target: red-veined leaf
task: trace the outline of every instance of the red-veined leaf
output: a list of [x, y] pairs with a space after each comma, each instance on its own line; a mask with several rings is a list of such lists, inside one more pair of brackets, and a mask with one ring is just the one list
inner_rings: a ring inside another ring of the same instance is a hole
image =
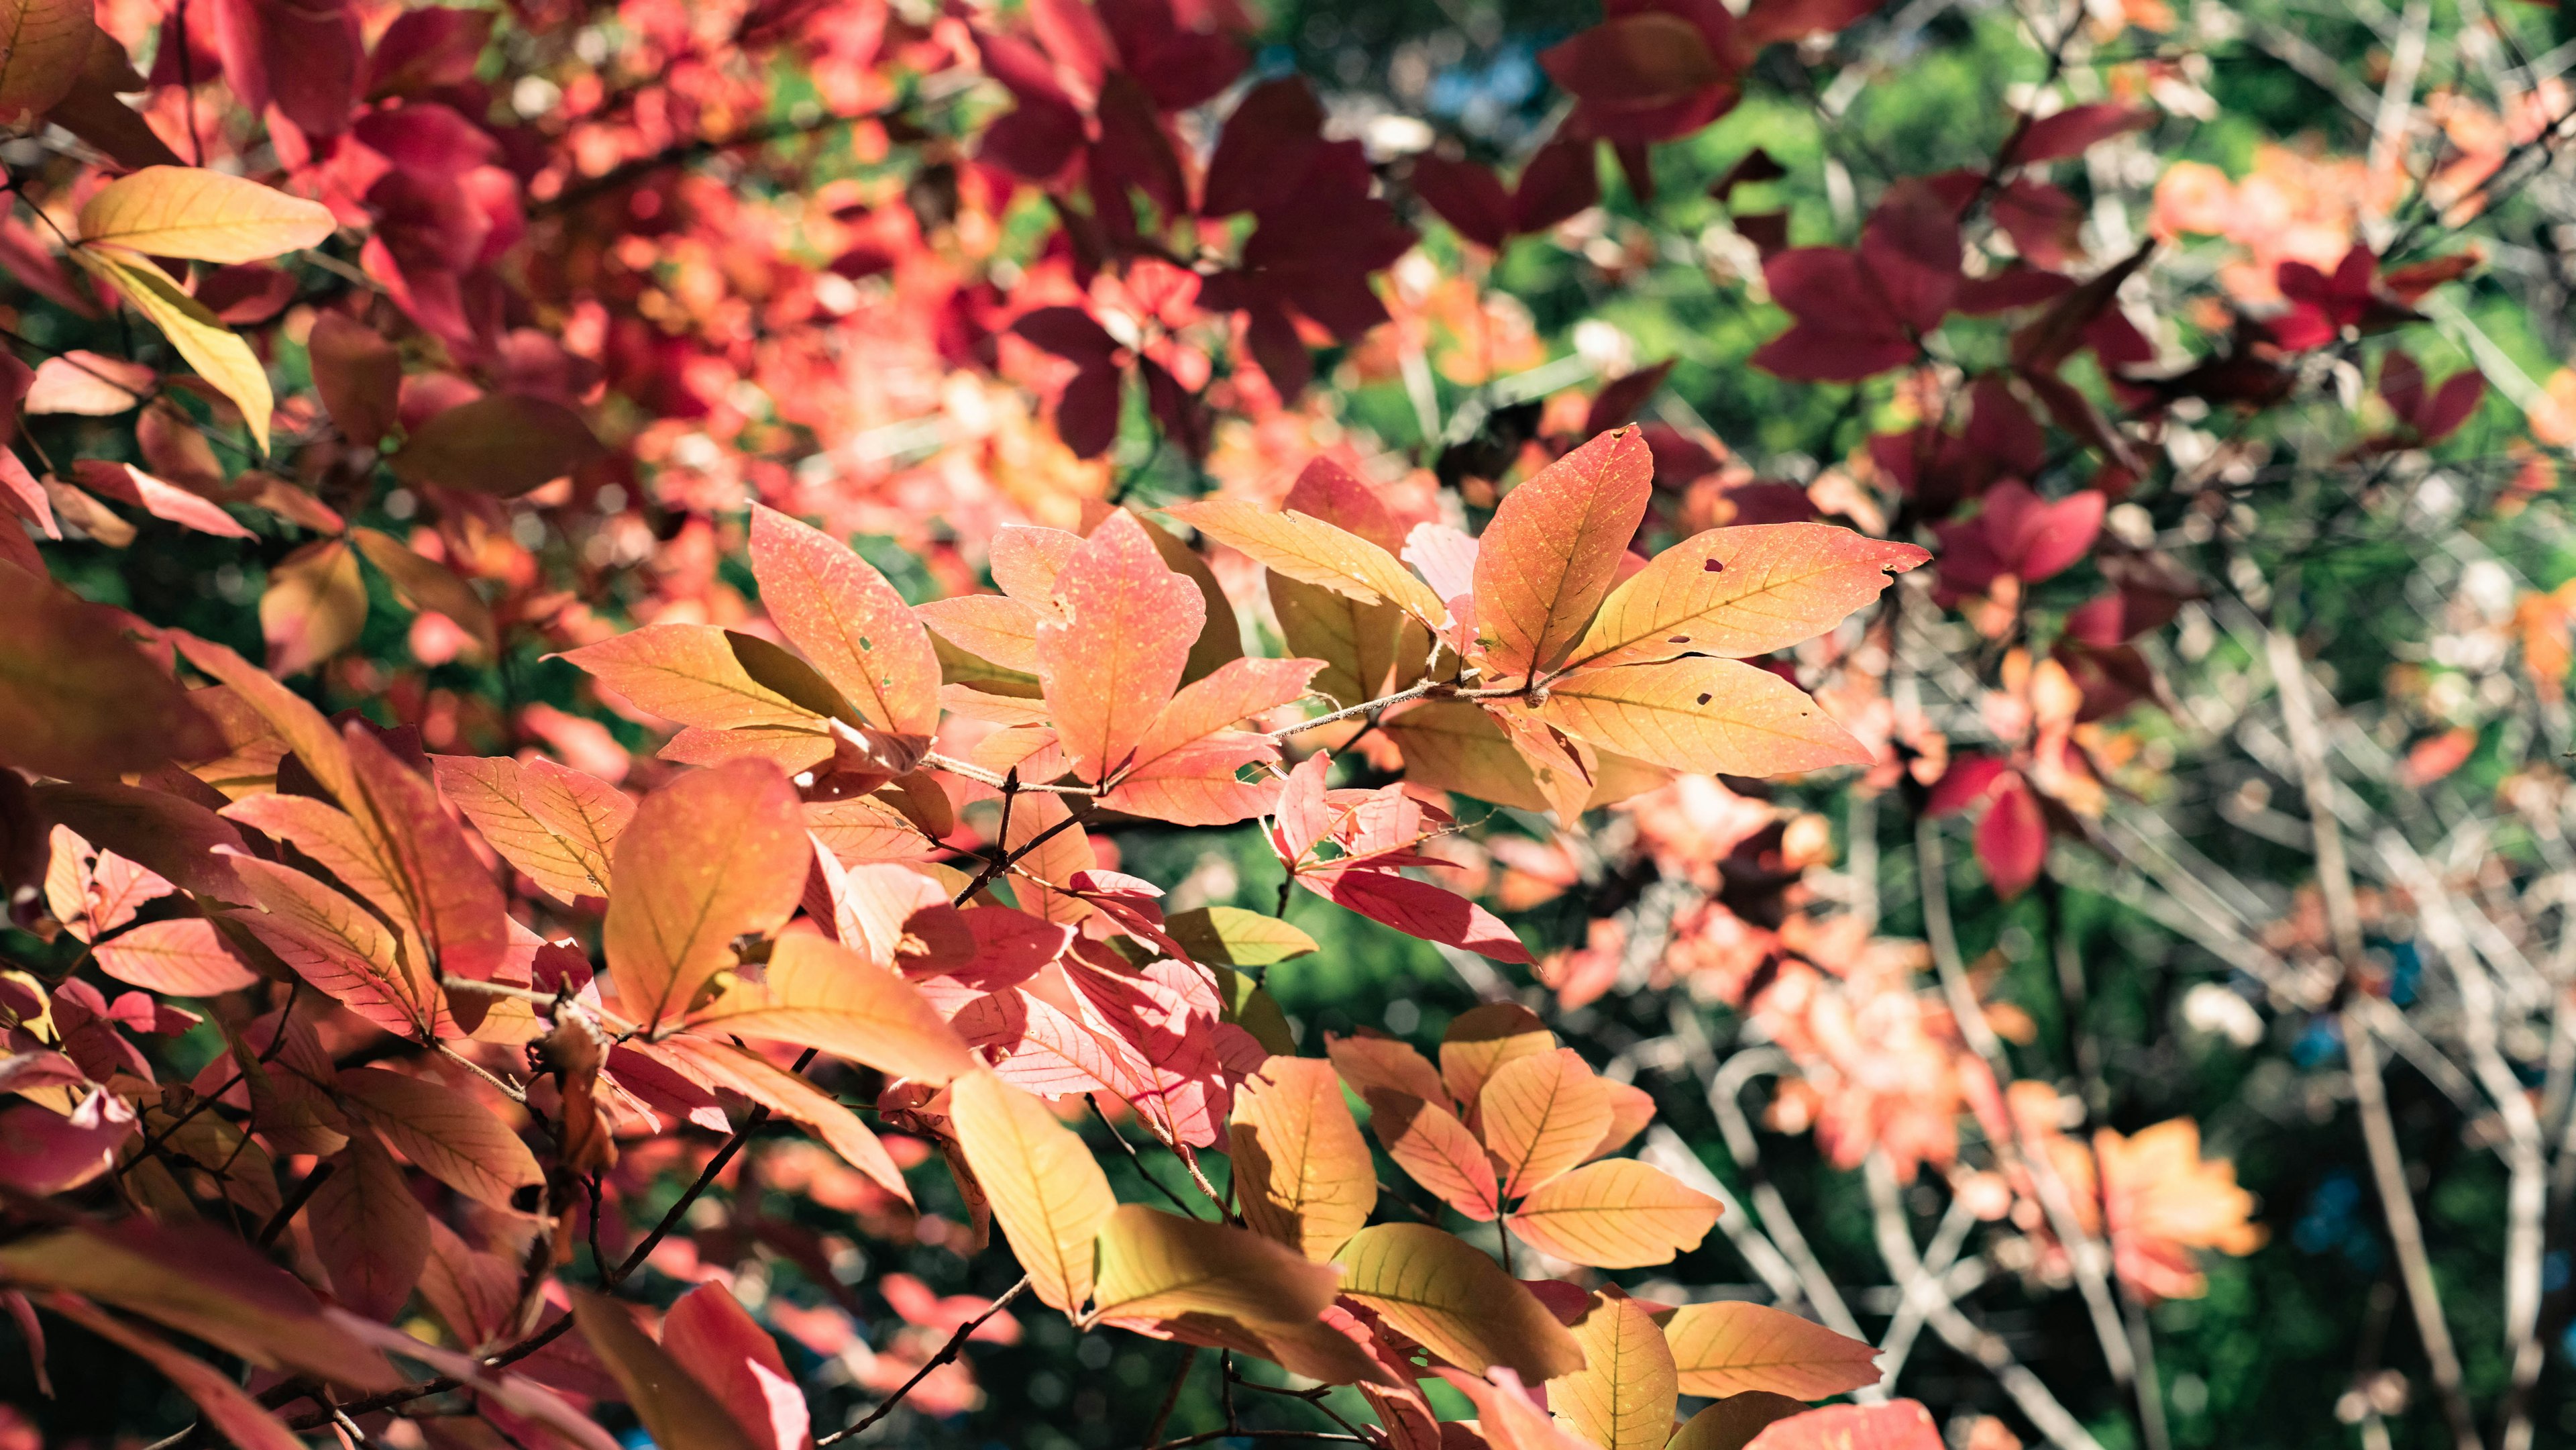
[[1415, 1180], [1465, 1216], [1477, 1222], [1491, 1222], [1500, 1212], [1500, 1193], [1493, 1162], [1473, 1132], [1441, 1103], [1386, 1087], [1369, 1086], [1362, 1092], [1371, 1109], [1371, 1128], [1391, 1158]]
[[179, 918], [143, 924], [97, 945], [93, 955], [103, 973], [122, 982], [175, 996], [207, 997], [253, 985], [262, 979], [227, 948], [212, 922], [201, 918]]
[[378, 1068], [342, 1070], [334, 1084], [335, 1090], [388, 1144], [435, 1179], [491, 1208], [534, 1210], [545, 1176], [520, 1136], [472, 1096], [439, 1083]]

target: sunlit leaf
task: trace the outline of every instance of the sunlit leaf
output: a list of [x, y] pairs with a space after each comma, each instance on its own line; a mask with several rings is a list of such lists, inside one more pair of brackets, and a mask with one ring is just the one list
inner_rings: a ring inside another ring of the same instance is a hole
[[853, 702], [872, 725], [900, 733], [929, 734], [938, 726], [940, 670], [928, 636], [908, 605], [876, 569], [839, 541], [773, 510], [754, 505], [750, 549], [764, 604], [784, 634], [841, 694]]
[[618, 886], [606, 915], [601, 944], [625, 1010], [651, 1024], [686, 1010], [715, 974], [734, 965], [733, 940], [742, 934], [770, 934], [787, 921], [798, 905], [811, 852], [795, 791], [774, 768], [745, 760], [690, 773], [646, 798], [614, 848], [613, 871]]
[[938, 1085], [975, 1068], [976, 1060], [948, 1024], [898, 973], [872, 964], [844, 946], [817, 935], [795, 934], [777, 940], [759, 982], [738, 981], [709, 1005], [687, 1015], [690, 1030], [811, 1046], [896, 1076]]
[[1371, 1128], [1389, 1155], [1412, 1178], [1468, 1218], [1480, 1222], [1492, 1221], [1500, 1211], [1500, 1189], [1493, 1161], [1474, 1133], [1442, 1104], [1389, 1088], [1372, 1086], [1362, 1091], [1371, 1108]]
[[1740, 658], [1765, 654], [1822, 634], [1878, 598], [1895, 574], [1924, 563], [1931, 555], [1914, 545], [1878, 540], [1836, 526], [1796, 523], [1707, 530], [1664, 551], [1612, 591], [1568, 660], [1574, 667], [1638, 663], [1693, 654]]
[[1096, 1240], [1116, 1204], [1104, 1174], [1082, 1141], [1038, 1100], [984, 1071], [960, 1077], [951, 1087], [951, 1121], [971, 1167], [1040, 1301], [1071, 1315], [1092, 1293]]
[[148, 167], [118, 178], [89, 197], [77, 217], [80, 239], [85, 245], [118, 247], [137, 254], [223, 263], [249, 263], [322, 243], [337, 229], [331, 209], [237, 176], [198, 168]]
[[1533, 1381], [1573, 1373], [1584, 1363], [1580, 1344], [1530, 1292], [1485, 1254], [1452, 1235], [1426, 1225], [1393, 1223], [1364, 1228], [1345, 1245], [1337, 1259], [1346, 1268], [1341, 1291], [1385, 1317], [1389, 1324], [1454, 1363], [1478, 1373], [1500, 1363]]
[[1527, 1056], [1555, 1050], [1557, 1043], [1537, 1014], [1514, 1002], [1484, 1003], [1454, 1017], [1447, 1028], [1439, 1052], [1440, 1076], [1449, 1095], [1460, 1104], [1475, 1105], [1488, 1078], [1505, 1063]]
[[1489, 674], [1499, 679], [1527, 678], [1562, 665], [1611, 588], [1618, 565], [1642, 519], [1652, 484], [1653, 459], [1633, 426], [1596, 437], [1508, 492], [1480, 538], [1474, 574], [1475, 629], [1485, 651]]
[[1329, 1064], [1319, 1059], [1273, 1056], [1237, 1090], [1230, 1136], [1237, 1194], [1246, 1225], [1317, 1260], [1327, 1260], [1366, 1223], [1378, 1195], [1372, 1158], [1344, 1099], [1340, 1079]]
[[261, 452], [268, 450], [274, 395], [263, 365], [249, 346], [149, 260], [82, 247], [71, 253], [80, 264], [107, 280], [131, 305], [157, 327], [198, 375], [240, 408], [243, 418]]
[[212, 922], [199, 918], [179, 918], [142, 924], [94, 947], [94, 957], [101, 971], [120, 981], [175, 996], [206, 997], [252, 985], [262, 979], [225, 946]]
[[1672, 769], [1700, 773], [1765, 776], [1869, 762], [1870, 755], [1810, 697], [1772, 672], [1731, 659], [1685, 658], [1663, 662], [1575, 673], [1552, 685], [1538, 718], [1606, 749]]
[[1196, 1312], [1222, 1315], [1255, 1324], [1294, 1324], [1315, 1319], [1332, 1300], [1340, 1275], [1332, 1265], [1314, 1263], [1264, 1237], [1231, 1225], [1190, 1218], [1131, 1203], [1114, 1210], [1100, 1230], [1095, 1315], [1109, 1321], [1162, 1319]]
[[1845, 1337], [1799, 1316], [1746, 1301], [1721, 1301], [1685, 1306], [1665, 1325], [1686, 1394], [1717, 1396], [1760, 1390], [1812, 1401], [1874, 1384], [1879, 1380], [1875, 1346]]
[[1333, 590], [1366, 604], [1392, 603], [1432, 629], [1446, 618], [1445, 604], [1388, 550], [1333, 525], [1299, 513], [1266, 513], [1236, 499], [1211, 499], [1168, 509], [1175, 517], [1291, 579]]
[[1899, 1400], [1880, 1405], [1840, 1404], [1813, 1410], [1766, 1425], [1748, 1444], [1748, 1450], [1939, 1450], [1944, 1443], [1927, 1409], [1915, 1400]]
[[1631, 1158], [1590, 1163], [1544, 1184], [1523, 1201], [1507, 1221], [1507, 1227], [1531, 1245], [1570, 1262], [1605, 1268], [1625, 1268], [1670, 1263], [1677, 1253], [1696, 1248], [1719, 1217], [1719, 1201], [1686, 1186], [1659, 1169]]
[[1662, 1329], [1640, 1302], [1622, 1295], [1597, 1293], [1572, 1331], [1585, 1356], [1584, 1369], [1549, 1382], [1549, 1405], [1579, 1436], [1603, 1450], [1662, 1450], [1672, 1433], [1678, 1401], [1677, 1372]]
[[859, 1170], [896, 1199], [911, 1204], [910, 1189], [882, 1141], [843, 1103], [802, 1078], [741, 1047], [692, 1036], [668, 1038], [658, 1048], [686, 1061], [700, 1075], [745, 1096], [782, 1117], [803, 1125], [852, 1167]]
[[1528, 1194], [1584, 1160], [1610, 1127], [1610, 1099], [1600, 1080], [1572, 1049], [1562, 1049], [1518, 1057], [1499, 1065], [1484, 1083], [1476, 1100], [1478, 1133], [1494, 1155], [1506, 1199]]
[[1239, 967], [1265, 967], [1312, 953], [1318, 949], [1314, 939], [1291, 924], [1272, 916], [1229, 906], [1209, 906], [1167, 916], [1164, 930], [1199, 962]]
[[1059, 737], [1081, 780], [1098, 781], [1129, 762], [1178, 686], [1206, 608], [1195, 587], [1165, 565], [1140, 523], [1122, 513], [1103, 522], [1053, 580], [1063, 621], [1045, 620], [1038, 627], [1039, 672]]

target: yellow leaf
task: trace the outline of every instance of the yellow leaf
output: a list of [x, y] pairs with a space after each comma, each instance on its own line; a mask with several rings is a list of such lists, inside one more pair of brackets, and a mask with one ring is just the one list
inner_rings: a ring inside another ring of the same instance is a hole
[[1839, 1334], [1793, 1314], [1744, 1301], [1722, 1301], [1684, 1306], [1665, 1326], [1685, 1393], [1717, 1397], [1759, 1390], [1811, 1401], [1875, 1384], [1880, 1378], [1874, 1346]]
[[1502, 1065], [1517, 1058], [1554, 1050], [1557, 1042], [1535, 1013], [1514, 1002], [1482, 1004], [1451, 1019], [1439, 1051], [1440, 1075], [1449, 1095], [1458, 1103], [1471, 1107], [1477, 1102], [1487, 1078]]
[[625, 1391], [626, 1400], [657, 1445], [702, 1450], [754, 1450], [749, 1436], [713, 1393], [689, 1376], [663, 1347], [647, 1336], [624, 1305], [588, 1290], [573, 1289], [572, 1313], [586, 1340]]
[[269, 446], [273, 393], [264, 368], [250, 347], [150, 261], [80, 246], [71, 252], [76, 261], [113, 284], [131, 305], [162, 331], [177, 352], [203, 379], [239, 407], [257, 445], [264, 454]]
[[258, 607], [263, 633], [269, 647], [269, 672], [283, 678], [308, 671], [356, 643], [367, 619], [367, 593], [354, 552], [341, 540], [328, 540], [302, 548], [272, 567]]
[[1719, 1201], [1686, 1186], [1660, 1170], [1632, 1159], [1613, 1159], [1586, 1165], [1545, 1184], [1521, 1203], [1507, 1226], [1525, 1241], [1562, 1259], [1601, 1268], [1625, 1268], [1668, 1263], [1681, 1251], [1696, 1248], [1721, 1214]]
[[1373, 1160], [1346, 1103], [1339, 1078], [1327, 1061], [1275, 1055], [1238, 1089], [1230, 1133], [1231, 1153], [1244, 1220], [1251, 1229], [1318, 1260], [1327, 1260], [1366, 1223], [1378, 1197]]
[[813, 1047], [896, 1076], [939, 1086], [977, 1067], [977, 1061], [964, 1042], [922, 995], [899, 974], [873, 964], [842, 945], [818, 935], [796, 933], [777, 940], [760, 982], [739, 981], [709, 1006], [688, 1015], [689, 1028], [722, 1036], [734, 1035]]
[[1443, 1231], [1423, 1225], [1395, 1223], [1365, 1228], [1346, 1244], [1337, 1258], [1346, 1270], [1341, 1292], [1381, 1314], [1393, 1327], [1448, 1360], [1477, 1374], [1498, 1363], [1532, 1381], [1553, 1378], [1579, 1370], [1585, 1362], [1580, 1344], [1528, 1290], [1480, 1250]]
[[1297, 512], [1267, 513], [1239, 500], [1214, 499], [1168, 508], [1167, 513], [1256, 560], [1275, 572], [1301, 582], [1324, 587], [1365, 604], [1392, 603], [1436, 631], [1446, 617], [1446, 607], [1433, 590], [1382, 547], [1328, 523]]
[[1572, 1049], [1515, 1058], [1499, 1067], [1485, 1083], [1477, 1100], [1478, 1133], [1496, 1158], [1505, 1198], [1517, 1198], [1554, 1179], [1585, 1160], [1610, 1127], [1612, 1116], [1609, 1095], [1600, 1080]]
[[1253, 1325], [1302, 1323], [1317, 1318], [1333, 1301], [1340, 1274], [1330, 1265], [1313, 1263], [1251, 1231], [1131, 1204], [1115, 1208], [1099, 1232], [1095, 1319], [1114, 1321], [1155, 1320], [1197, 1313], [1227, 1316]]
[[1549, 1383], [1549, 1406], [1572, 1430], [1602, 1450], [1662, 1450], [1672, 1433], [1678, 1398], [1677, 1370], [1663, 1331], [1641, 1303], [1626, 1296], [1597, 1293], [1571, 1332], [1585, 1354], [1585, 1368]]
[[645, 710], [684, 725], [729, 730], [757, 727], [793, 728], [829, 739], [822, 714], [753, 676], [727, 631], [710, 625], [656, 624], [563, 653], [566, 659]]
[[1653, 764], [1688, 772], [1764, 776], [1869, 762], [1871, 756], [1811, 698], [1777, 674], [1739, 661], [1709, 658], [1684, 659], [1579, 672], [1552, 683], [1538, 717], [1598, 746]]
[[1116, 1205], [1105, 1176], [1081, 1139], [1038, 1100], [983, 1070], [962, 1076], [951, 1088], [951, 1121], [968, 1161], [1041, 1301], [1072, 1316], [1090, 1295], [1094, 1279], [1094, 1242]]
[[979, 659], [1009, 670], [1034, 675], [1039, 666], [1036, 648], [1036, 631], [1040, 616], [1030, 605], [1004, 595], [979, 593], [928, 602], [916, 607], [915, 613], [939, 638]]
[[1914, 545], [1872, 539], [1844, 528], [1809, 522], [1711, 529], [1664, 551], [1612, 591], [1569, 659], [1575, 667], [1639, 663], [1691, 654], [1743, 658], [1764, 654], [1822, 634], [1879, 597], [1895, 572], [1908, 571], [1931, 556]]
[[327, 207], [239, 177], [197, 168], [157, 166], [134, 171], [99, 190], [82, 206], [78, 220], [80, 239], [85, 245], [118, 247], [133, 253], [232, 264], [260, 261], [322, 243], [336, 230], [336, 219]]

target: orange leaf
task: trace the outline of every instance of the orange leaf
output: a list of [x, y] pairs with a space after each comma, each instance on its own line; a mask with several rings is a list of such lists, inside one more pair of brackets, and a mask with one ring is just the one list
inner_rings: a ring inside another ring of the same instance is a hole
[[[1487, 1450], [1585, 1450], [1584, 1442], [1572, 1435], [1537, 1402], [1514, 1372], [1497, 1366], [1483, 1378], [1443, 1366], [1436, 1373], [1473, 1404], [1477, 1411], [1475, 1437], [1465, 1443], [1480, 1445]], [[1452, 1442], [1444, 1428], [1443, 1446]]]
[[7, 0], [0, 4], [0, 119], [13, 125], [52, 109], [80, 78], [92, 45], [105, 43], [94, 19], [94, 7], [80, 0]]
[[393, 1147], [429, 1175], [465, 1195], [496, 1209], [536, 1210], [545, 1175], [519, 1135], [473, 1097], [442, 1084], [377, 1068], [343, 1069], [334, 1084], [336, 1092]]
[[1452, 1018], [1439, 1051], [1440, 1075], [1451, 1098], [1464, 1105], [1476, 1105], [1487, 1079], [1507, 1061], [1556, 1049], [1555, 1038], [1535, 1013], [1514, 1002], [1482, 1004]]
[[235, 856], [232, 865], [258, 909], [231, 915], [308, 982], [386, 1031], [425, 1040], [454, 1029], [442, 994], [421, 964], [397, 950], [395, 938], [367, 908], [305, 874], [248, 856]]
[[1373, 1160], [1344, 1099], [1340, 1079], [1327, 1061], [1274, 1055], [1237, 1090], [1229, 1138], [1242, 1214], [1249, 1227], [1314, 1259], [1327, 1260], [1366, 1223], [1378, 1195]]
[[505, 757], [432, 756], [438, 788], [505, 860], [568, 905], [581, 896], [607, 898], [612, 877], [609, 863], [613, 845], [635, 813], [636, 805], [612, 784], [539, 758], [524, 763]]
[[337, 220], [327, 207], [236, 176], [195, 168], [147, 167], [117, 179], [92, 195], [79, 212], [78, 227], [83, 244], [119, 247], [138, 254], [222, 263], [248, 263], [319, 245], [336, 231]]
[[1006, 595], [1036, 608], [1043, 615], [1052, 615], [1056, 608], [1054, 599], [1056, 580], [1061, 571], [1084, 546], [1084, 536], [1066, 530], [1024, 525], [1007, 525], [995, 531], [988, 546], [989, 568], [995, 583]]
[[443, 411], [414, 431], [387, 461], [395, 476], [408, 484], [441, 486], [502, 498], [516, 497], [604, 456], [606, 452], [576, 413], [548, 399], [508, 394], [491, 394]]
[[1677, 1371], [1663, 1332], [1644, 1304], [1623, 1295], [1596, 1293], [1571, 1331], [1586, 1356], [1584, 1369], [1549, 1382], [1549, 1405], [1576, 1433], [1602, 1450], [1662, 1450], [1671, 1436], [1678, 1403]]
[[753, 676], [737, 653], [734, 635], [713, 626], [660, 623], [566, 652], [562, 656], [641, 708], [684, 725], [725, 730], [777, 726], [822, 736], [826, 711], [812, 708]]
[[1592, 439], [1509, 492], [1481, 536], [1474, 573], [1475, 629], [1486, 654], [1486, 673], [1494, 680], [1538, 675], [1562, 665], [1610, 589], [1620, 562], [1643, 517], [1652, 482], [1653, 460], [1638, 431], [1631, 426]]
[[201, 918], [180, 918], [146, 923], [97, 945], [93, 953], [100, 970], [114, 979], [173, 996], [209, 998], [262, 980], [226, 948], [212, 922]]
[[940, 1086], [978, 1065], [962, 1040], [921, 994], [895, 972], [868, 962], [844, 946], [819, 936], [799, 933], [777, 940], [760, 982], [738, 981], [712, 1004], [688, 1015], [688, 1029], [720, 1036], [734, 1035], [813, 1047], [896, 1076]]
[[701, 1074], [807, 1128], [838, 1156], [906, 1204], [913, 1202], [907, 1183], [881, 1141], [846, 1106], [803, 1079], [744, 1049], [700, 1038], [684, 1036], [667, 1039], [657, 1046], [687, 1062]]
[[355, 799], [355, 778], [339, 731], [309, 703], [226, 647], [176, 630], [170, 635], [180, 654], [195, 667], [230, 688], [241, 704], [246, 705], [270, 726], [331, 798], [346, 806]]
[[572, 1314], [589, 1344], [625, 1392], [624, 1397], [657, 1445], [704, 1450], [755, 1450], [755, 1443], [715, 1396], [680, 1367], [667, 1351], [644, 1332], [626, 1306], [587, 1289], [572, 1289]]
[[1759, 1391], [1749, 1391], [1719, 1399], [1684, 1423], [1669, 1444], [1668, 1450], [1742, 1450], [1771, 1423], [1808, 1412], [1809, 1405], [1790, 1397]]
[[1769, 1425], [1749, 1442], [1748, 1450], [1940, 1450], [1944, 1443], [1927, 1409], [1915, 1400], [1900, 1400], [1880, 1405], [1843, 1404], [1814, 1409]]
[[1500, 1193], [1492, 1158], [1464, 1123], [1440, 1104], [1385, 1087], [1368, 1087], [1362, 1094], [1372, 1109], [1371, 1127], [1391, 1158], [1414, 1179], [1468, 1218], [1480, 1222], [1492, 1221], [1499, 1213]]
[[1599, 1079], [1572, 1048], [1514, 1058], [1495, 1069], [1476, 1099], [1477, 1129], [1495, 1158], [1507, 1199], [1526, 1195], [1584, 1160], [1610, 1127], [1610, 1097]]
[[1230, 1225], [1188, 1218], [1135, 1203], [1115, 1209], [1100, 1231], [1094, 1318], [1111, 1322], [1160, 1319], [1195, 1313], [1222, 1315], [1254, 1325], [1303, 1323], [1316, 1319], [1333, 1300], [1339, 1273], [1331, 1265], [1314, 1263], [1259, 1235]]
[[950, 1119], [965, 1156], [1040, 1300], [1072, 1316], [1090, 1295], [1094, 1277], [1094, 1242], [1116, 1205], [1105, 1176], [1081, 1139], [1035, 1098], [980, 1070], [961, 1077], [951, 1086]]
[[490, 980], [509, 951], [504, 902], [498, 889], [456, 825], [442, 812], [433, 784], [393, 757], [364, 724], [352, 721], [344, 729], [344, 742], [354, 775], [357, 799], [348, 802], [361, 821], [372, 823], [404, 911], [432, 956], [426, 966], [438, 973], [475, 980]]
[[940, 673], [936, 655], [919, 619], [883, 576], [844, 544], [775, 510], [754, 504], [749, 546], [763, 604], [782, 632], [841, 694], [855, 704], [870, 724], [897, 733], [930, 734], [938, 726]]
[[928, 602], [915, 608], [918, 616], [929, 628], [966, 652], [1007, 669], [1032, 674], [1039, 670], [1036, 640], [1040, 615], [1028, 603], [1003, 595], [975, 594]]
[[398, 397], [401, 380], [400, 352], [373, 330], [339, 313], [325, 311], [316, 316], [307, 344], [314, 385], [331, 419], [347, 441], [361, 448], [373, 448], [399, 424]]
[[1124, 514], [1105, 520], [1055, 578], [1056, 598], [1066, 618], [1041, 622], [1038, 629], [1039, 674], [1060, 739], [1081, 779], [1096, 783], [1127, 764], [1176, 690], [1206, 610], [1195, 586], [1166, 566], [1139, 522]]
[[1341, 1292], [1380, 1314], [1393, 1327], [1444, 1358], [1477, 1374], [1498, 1363], [1534, 1381], [1575, 1372], [1584, 1364], [1582, 1349], [1565, 1327], [1521, 1284], [1483, 1253], [1450, 1234], [1425, 1225], [1393, 1223], [1362, 1229], [1336, 1256], [1345, 1269]]
[[1875, 1346], [1839, 1334], [1793, 1314], [1745, 1301], [1719, 1301], [1685, 1306], [1665, 1325], [1686, 1394], [1717, 1396], [1760, 1390], [1811, 1401], [1878, 1383]]
[[1326, 1035], [1327, 1054], [1337, 1071], [1353, 1090], [1365, 1094], [1372, 1088], [1387, 1089], [1445, 1106], [1451, 1101], [1436, 1069], [1411, 1046], [1397, 1039], [1365, 1030], [1352, 1036]]
[[1506, 1225], [1528, 1243], [1567, 1261], [1603, 1268], [1630, 1268], [1671, 1262], [1678, 1252], [1696, 1248], [1720, 1216], [1720, 1202], [1681, 1183], [1656, 1168], [1633, 1159], [1612, 1159], [1581, 1166], [1543, 1185], [1521, 1203]]
[[855, 796], [829, 801], [807, 801], [803, 808], [806, 826], [815, 839], [844, 866], [915, 859], [933, 846], [921, 826], [888, 801], [870, 796]]
[[811, 852], [794, 788], [773, 767], [743, 760], [689, 774], [645, 799], [614, 849], [613, 869], [618, 885], [603, 923], [602, 946], [622, 1004], [647, 1026], [685, 1011], [714, 975], [734, 965], [732, 942], [740, 934], [772, 934], [792, 916], [801, 896]]
[[1624, 1146], [1654, 1120], [1657, 1108], [1653, 1095], [1631, 1084], [1603, 1079], [1603, 1086], [1610, 1096], [1612, 1108], [1612, 1124], [1591, 1151], [1587, 1160], [1603, 1158]]
[[0, 634], [0, 761], [57, 777], [99, 778], [148, 769], [172, 758], [200, 759], [223, 750], [220, 734], [175, 681], [126, 640], [121, 618], [15, 566], [0, 565], [0, 614], [9, 624]]
[[1668, 768], [1695, 773], [1764, 776], [1869, 762], [1870, 754], [1800, 689], [1769, 671], [1731, 659], [1687, 658], [1663, 662], [1575, 673], [1551, 684], [1538, 717], [1600, 747]]
[[1879, 597], [1892, 577], [1928, 560], [1928, 552], [1913, 545], [1877, 540], [1844, 528], [1808, 522], [1708, 530], [1666, 550], [1611, 592], [1568, 661], [1574, 668], [1640, 663], [1692, 653], [1740, 658], [1765, 654], [1822, 634]]
[[1167, 566], [1197, 588], [1206, 611], [1203, 625], [1194, 639], [1182, 676], [1185, 683], [1204, 679], [1226, 664], [1243, 658], [1241, 626], [1231, 605], [1205, 559], [1179, 537], [1150, 518], [1137, 518]]
[[1446, 607], [1433, 590], [1384, 548], [1332, 524], [1297, 512], [1267, 513], [1237, 499], [1210, 499], [1166, 509], [1172, 516], [1255, 559], [1278, 574], [1334, 591], [1364, 604], [1391, 603], [1434, 630], [1446, 619]]

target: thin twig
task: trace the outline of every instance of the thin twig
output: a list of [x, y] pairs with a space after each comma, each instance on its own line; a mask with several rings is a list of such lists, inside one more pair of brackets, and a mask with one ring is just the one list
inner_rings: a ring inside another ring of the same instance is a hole
[[959, 1357], [964, 1345], [979, 1328], [1030, 1287], [1032, 1281], [1025, 1274], [973, 1319], [959, 1326], [946, 1343], [908, 1379], [859, 1421], [840, 1430], [815, 1438], [816, 1450], [855, 1436], [877, 1423], [899, 1406], [906, 1396], [936, 1370]]

